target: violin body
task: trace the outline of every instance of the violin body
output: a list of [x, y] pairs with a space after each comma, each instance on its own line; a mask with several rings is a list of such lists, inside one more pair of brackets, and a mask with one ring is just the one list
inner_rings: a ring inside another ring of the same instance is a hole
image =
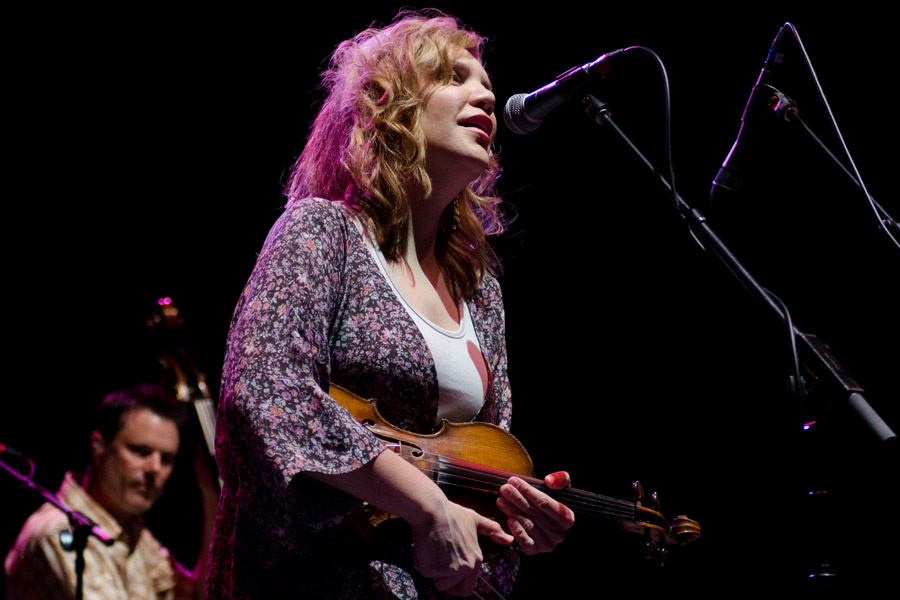
[[471, 470], [477, 472], [479, 479], [486, 473], [493, 473], [504, 482], [513, 474], [531, 478], [535, 474], [532, 459], [521, 442], [502, 428], [484, 422], [456, 423], [444, 421], [440, 430], [432, 434], [420, 434], [401, 429], [387, 422], [378, 411], [376, 401], [364, 399], [336, 384], [330, 386], [330, 395], [356, 419], [381, 439], [391, 445], [391, 449], [428, 475], [446, 492], [451, 500], [505, 524], [505, 516], [496, 506], [496, 498], [499, 492], [478, 493], [466, 484], [453, 485], [453, 472]]

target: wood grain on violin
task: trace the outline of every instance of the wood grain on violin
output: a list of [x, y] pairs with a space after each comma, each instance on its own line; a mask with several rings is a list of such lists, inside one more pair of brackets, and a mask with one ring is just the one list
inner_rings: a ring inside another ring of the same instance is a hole
[[567, 505], [578, 516], [591, 516], [616, 520], [623, 529], [648, 536], [656, 547], [668, 543], [685, 544], [700, 537], [700, 525], [684, 516], [676, 517], [671, 524], [652, 506], [644, 506], [642, 490], [639, 483], [634, 484], [636, 500], [622, 500], [576, 489], [552, 490], [541, 480], [535, 478], [532, 460], [521, 442], [508, 432], [492, 424], [478, 422], [466, 423], [451, 423], [445, 420], [440, 430], [433, 434], [418, 434], [401, 429], [387, 422], [377, 410], [377, 400], [366, 400], [338, 385], [332, 383], [329, 394], [356, 419], [389, 445], [391, 449], [432, 478], [452, 500], [505, 524], [506, 517], [495, 505], [500, 488], [513, 474]]

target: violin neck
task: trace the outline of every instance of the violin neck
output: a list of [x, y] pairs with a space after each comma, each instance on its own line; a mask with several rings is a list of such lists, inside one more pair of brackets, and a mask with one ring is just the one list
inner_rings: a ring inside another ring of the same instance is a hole
[[448, 457], [434, 455], [403, 444], [391, 447], [427, 475], [449, 494], [481, 494], [499, 497], [499, 489], [513, 476], [523, 479], [531, 485], [565, 504], [578, 516], [623, 520], [634, 522], [636, 518], [637, 506], [635, 502], [618, 499], [582, 490], [571, 488], [556, 490], [549, 488], [544, 481], [536, 478], [508, 472]]

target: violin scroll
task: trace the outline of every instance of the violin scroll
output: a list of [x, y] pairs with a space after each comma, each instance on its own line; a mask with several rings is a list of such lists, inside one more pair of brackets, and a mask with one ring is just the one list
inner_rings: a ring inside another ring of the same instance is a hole
[[699, 523], [683, 515], [679, 515], [669, 524], [659, 512], [660, 502], [658, 494], [654, 492], [647, 500], [642, 485], [639, 481], [635, 481], [632, 485], [636, 517], [633, 523], [619, 523], [624, 529], [638, 533], [643, 532], [642, 555], [646, 558], [656, 558], [660, 564], [664, 565], [667, 558], [666, 544], [673, 544], [683, 545], [700, 538], [700, 527]]
[[679, 515], [673, 519], [670, 536], [679, 544], [686, 544], [699, 538], [701, 529], [699, 523], [683, 515]]

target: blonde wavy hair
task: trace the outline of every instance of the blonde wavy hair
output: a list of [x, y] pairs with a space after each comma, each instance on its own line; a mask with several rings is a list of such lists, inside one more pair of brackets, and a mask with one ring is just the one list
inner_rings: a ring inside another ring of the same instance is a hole
[[[328, 69], [322, 75], [322, 87], [329, 93], [314, 121], [305, 148], [293, 166], [286, 190], [289, 205], [301, 198], [316, 196], [341, 202], [370, 219], [376, 241], [388, 260], [398, 260], [405, 254], [410, 214], [408, 193], [431, 193], [431, 181], [425, 170], [426, 143], [422, 125], [422, 113], [429, 96], [438, 87], [452, 81], [452, 52], [459, 48], [470, 50], [479, 60], [485, 39], [461, 25], [457, 19], [438, 11], [401, 13], [384, 29], [370, 28], [341, 43], [332, 55]], [[485, 273], [493, 273], [498, 262], [485, 237], [504, 231], [505, 223], [493, 189], [500, 172], [499, 163], [492, 154], [489, 167], [457, 196], [443, 214], [435, 250], [442, 269], [451, 282], [457, 299], [472, 295]]]

